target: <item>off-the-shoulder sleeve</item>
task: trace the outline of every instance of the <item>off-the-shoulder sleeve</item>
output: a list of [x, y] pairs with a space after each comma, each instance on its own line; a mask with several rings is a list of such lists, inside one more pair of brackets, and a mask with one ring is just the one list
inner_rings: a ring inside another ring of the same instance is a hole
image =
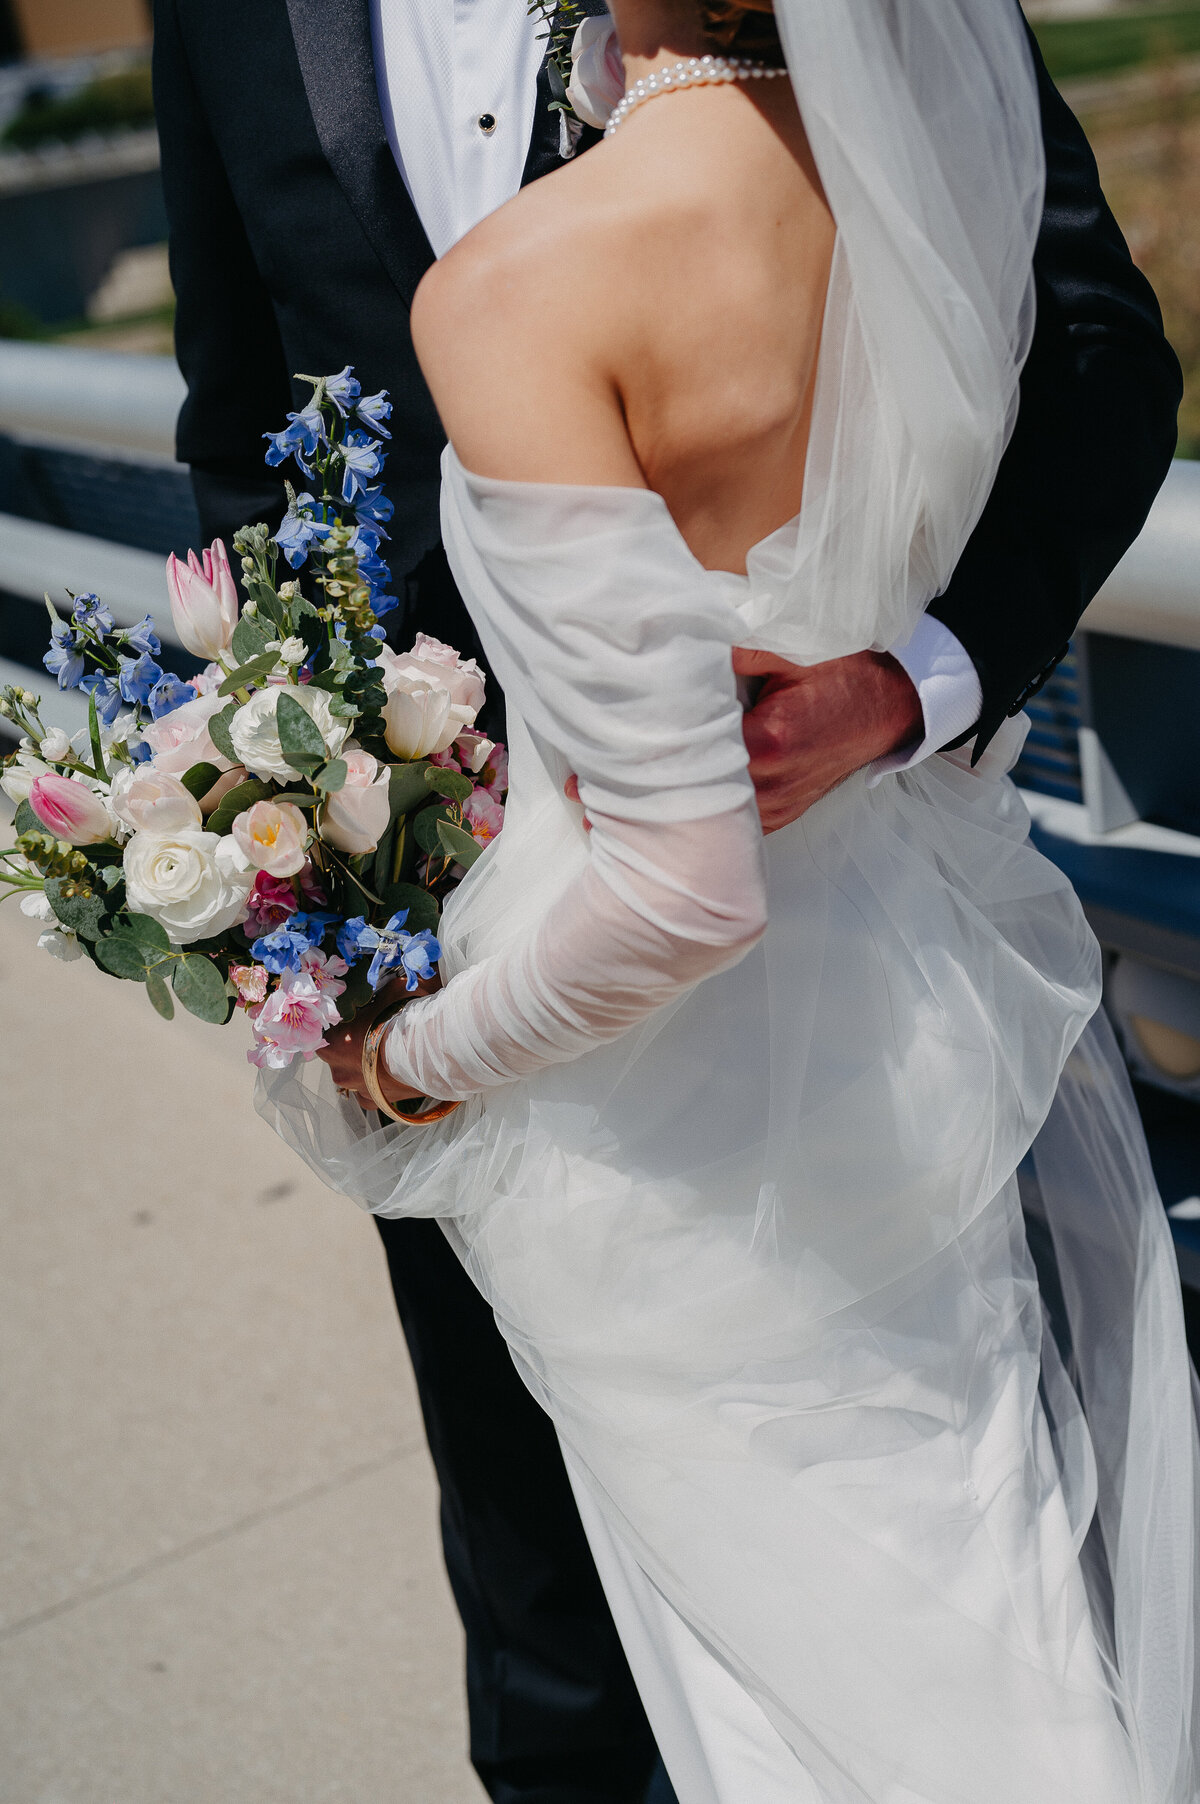
[[471, 609], [492, 667], [535, 741], [576, 777], [590, 826], [588, 864], [559, 897], [502, 951], [456, 975], [444, 990], [403, 1010], [386, 1042], [386, 1060], [395, 1077], [423, 1093], [451, 1100], [512, 1081], [617, 1037], [685, 989], [741, 958], [765, 928], [765, 888], [760, 834], [730, 657], [738, 626], [727, 585], [692, 559], [658, 497], [643, 491], [497, 483], [469, 476], [449, 458], [446, 467], [442, 530], [455, 575]]

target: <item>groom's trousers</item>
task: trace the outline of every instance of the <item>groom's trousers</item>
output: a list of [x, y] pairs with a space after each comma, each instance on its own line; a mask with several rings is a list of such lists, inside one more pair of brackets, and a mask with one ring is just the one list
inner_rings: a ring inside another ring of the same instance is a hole
[[658, 1766], [655, 1743], [631, 1677], [584, 1535], [552, 1425], [520, 1380], [490, 1309], [472, 1284], [435, 1220], [377, 1218], [420, 1396], [429, 1445], [441, 1488], [441, 1524], [447, 1569], [466, 1633], [471, 1760], [494, 1804], [668, 1804], [673, 1796]]

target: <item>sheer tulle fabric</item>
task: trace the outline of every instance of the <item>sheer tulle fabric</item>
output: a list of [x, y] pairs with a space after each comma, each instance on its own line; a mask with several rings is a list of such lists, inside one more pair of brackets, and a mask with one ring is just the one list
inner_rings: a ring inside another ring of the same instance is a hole
[[[326, 1180], [378, 1213], [440, 1216], [607, 1521], [690, 1629], [762, 1707], [829, 1804], [1189, 1804], [1195, 1797], [1196, 1431], [1170, 1239], [1119, 1058], [1098, 1026], [1099, 953], [1066, 880], [1028, 846], [1025, 810], [1008, 780], [941, 758], [870, 788], [853, 778], [762, 849], [769, 928], [753, 947], [755, 853], [745, 851], [748, 905], [739, 924], [726, 882], [680, 852], [750, 819], [729, 647], [752, 641], [810, 661], [903, 637], [960, 552], [1002, 454], [1031, 320], [1030, 261], [1042, 179], [1037, 109], [1017, 7], [982, 0], [777, 0], [790, 68], [839, 229], [801, 517], [752, 551], [745, 579], [700, 569], [654, 494], [484, 482], [445, 456], [443, 522], [446, 550], [509, 703], [513, 785], [505, 829], [454, 895], [443, 923], [448, 994], [415, 1012], [396, 1057], [481, 1086], [456, 1114], [424, 1130], [373, 1129], [316, 1068], [262, 1076], [259, 1107]], [[1046, 1232], [1041, 1294], [1025, 1240], [1016, 1173], [1032, 1147]], [[554, 943], [570, 935], [594, 973], [615, 959], [618, 1022], [605, 1015], [602, 980], [571, 985]], [[573, 770], [599, 829], [595, 862], [562, 783]]]

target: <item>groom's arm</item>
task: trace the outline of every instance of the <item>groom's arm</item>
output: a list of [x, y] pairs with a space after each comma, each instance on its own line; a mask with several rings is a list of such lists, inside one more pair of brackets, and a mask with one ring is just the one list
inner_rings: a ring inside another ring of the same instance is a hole
[[278, 519], [286, 505], [283, 483], [264, 466], [263, 426], [282, 419], [292, 403], [289, 376], [270, 295], [258, 271], [234, 196], [195, 87], [177, 0], [154, 0], [154, 91], [169, 228], [171, 273], [176, 296], [176, 355], [189, 390], [177, 426], [177, 458], [190, 465], [204, 539], [228, 538], [247, 521]]
[[[1181, 378], [1151, 286], [1136, 268], [1101, 190], [1095, 161], [1082, 129], [1052, 84], [1034, 43], [1047, 162], [1045, 207], [1034, 260], [1038, 313], [1033, 344], [1021, 378], [1019, 419], [987, 504], [948, 587], [928, 610], [918, 657], [902, 652], [906, 665], [868, 652], [801, 671], [760, 654], [737, 654], [742, 674], [766, 678], [758, 703], [746, 717], [746, 736], [764, 827], [783, 827], [846, 776], [883, 757], [898, 762], [914, 744], [924, 753], [974, 734], [980, 753], [1008, 714], [1018, 711], [1052, 671], [1087, 604], [1140, 530], [1173, 456]], [[976, 683], [966, 722], [953, 716], [973, 687]]]

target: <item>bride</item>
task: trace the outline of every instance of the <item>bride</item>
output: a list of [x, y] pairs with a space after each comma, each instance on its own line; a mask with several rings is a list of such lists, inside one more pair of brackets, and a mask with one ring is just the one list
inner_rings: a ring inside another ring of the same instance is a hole
[[[555, 1420], [606, 1587], [681, 1804], [1185, 1804], [1195, 1798], [1197, 1441], [1172, 1248], [1122, 1067], [1098, 1016], [1099, 952], [1066, 881], [1032, 850], [1002, 750], [940, 757], [876, 784], [856, 776], [764, 843], [747, 772], [731, 648], [753, 647], [805, 664], [898, 642], [949, 577], [986, 497], [1013, 421], [1033, 316], [1032, 252], [1041, 208], [1041, 131], [1020, 14], [1010, 0], [776, 0], [613, 0], [629, 90], [604, 146], [523, 191], [431, 269], [414, 303], [413, 336], [451, 442], [444, 459], [444, 544], [508, 703], [513, 781], [505, 830], [455, 893], [444, 920], [444, 987], [374, 1024], [393, 1104], [419, 1094], [462, 1104], [424, 1126], [376, 1126], [322, 1074], [271, 1074], [261, 1106], [326, 1179], [381, 1215], [436, 1215], [494, 1309], [524, 1378]], [[1042, 1297], [1025, 1239], [1017, 1170], [1057, 1255]], [[362, 1022], [331, 1055], [335, 1075], [361, 1089]]]

